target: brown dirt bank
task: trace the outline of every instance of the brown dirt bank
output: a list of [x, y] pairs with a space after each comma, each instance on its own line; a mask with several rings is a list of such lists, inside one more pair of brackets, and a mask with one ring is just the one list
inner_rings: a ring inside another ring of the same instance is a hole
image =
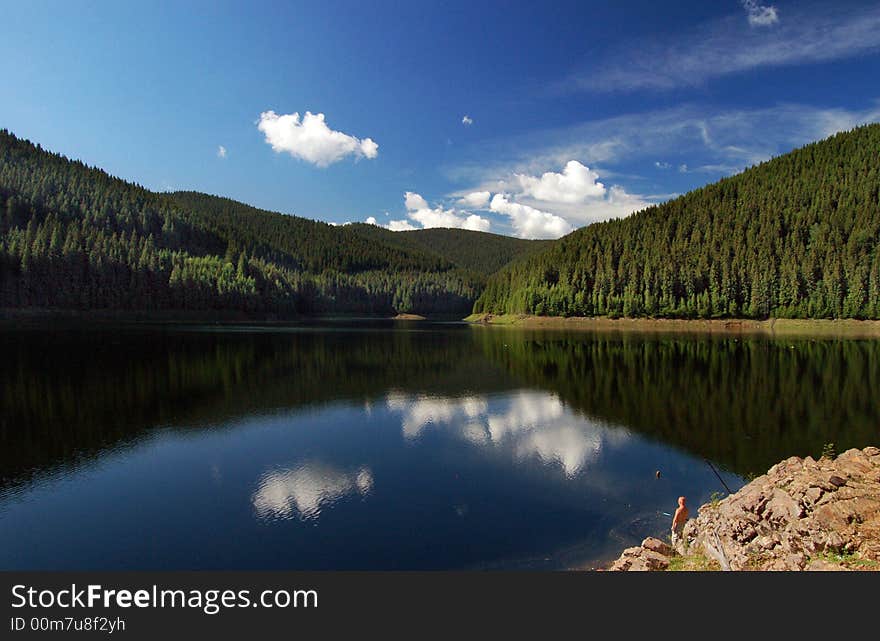
[[740, 319], [668, 319], [588, 317], [548, 317], [524, 315], [506, 315], [476, 314], [465, 318], [469, 322], [488, 325], [513, 326], [522, 328], [603, 331], [672, 332], [686, 332], [724, 334], [755, 334], [789, 336], [795, 335], [810, 336], [837, 336], [851, 338], [880, 338], [880, 320], [829, 319], [776, 319], [762, 320]]
[[683, 542], [673, 549], [667, 543], [650, 537], [639, 546], [627, 549], [608, 569], [614, 571], [650, 571], [676, 569], [773, 570], [853, 570], [880, 571], [880, 449], [868, 446], [862, 450], [851, 449], [834, 459], [824, 456], [819, 459], [792, 457], [775, 465], [766, 473], [726, 498], [701, 506], [697, 517], [688, 521], [684, 529]]

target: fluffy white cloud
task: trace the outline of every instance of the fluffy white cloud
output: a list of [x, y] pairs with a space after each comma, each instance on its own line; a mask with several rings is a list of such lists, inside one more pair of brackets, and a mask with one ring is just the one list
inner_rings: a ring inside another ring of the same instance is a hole
[[490, 210], [508, 216], [517, 236], [521, 238], [535, 239], [540, 238], [557, 238], [571, 232], [573, 228], [564, 218], [551, 213], [539, 210], [527, 205], [513, 202], [504, 194], [495, 194], [490, 203]]
[[404, 195], [405, 208], [409, 211], [415, 211], [423, 209], [428, 209], [429, 207], [425, 199], [418, 193], [406, 191]]
[[[408, 218], [420, 224], [422, 228], [458, 228], [477, 231], [488, 231], [491, 225], [489, 220], [478, 215], [452, 209], [445, 209], [441, 207], [430, 207], [425, 199], [416, 192], [405, 192], [404, 199]], [[407, 221], [391, 221], [389, 228], [395, 231], [414, 228], [412, 226], [406, 227], [402, 224], [410, 225]], [[396, 229], [390, 225], [396, 225]]]
[[463, 125], [468, 126], [472, 125], [473, 123], [474, 122], [472, 118], [467, 115], [464, 115], [461, 121]]
[[374, 225], [388, 229], [391, 231], [410, 231], [418, 228], [414, 226], [407, 220], [392, 220], [386, 225], [380, 224], [376, 218], [370, 215], [365, 221], [366, 224]]
[[777, 10], [775, 6], [760, 6], [756, 0], [742, 0], [742, 4], [746, 11], [749, 24], [752, 26], [769, 26], [779, 21]]
[[472, 192], [465, 195], [459, 199], [459, 203], [466, 206], [476, 208], [483, 208], [487, 206], [489, 202], [491, 194], [489, 191], [475, 191], [477, 192]]
[[598, 174], [576, 160], [571, 160], [566, 163], [562, 173], [546, 172], [539, 177], [516, 173], [515, 177], [519, 184], [523, 195], [532, 197], [537, 200], [554, 203], [575, 203], [582, 202], [589, 198], [595, 198], [604, 196], [606, 191], [605, 187], [598, 179]]
[[217, 156], [222, 159], [225, 159], [227, 156], [227, 150], [223, 145], [219, 145], [218, 148], [217, 152]]
[[490, 204], [490, 210], [508, 216], [517, 235], [524, 238], [556, 238], [569, 232], [580, 225], [626, 216], [653, 203], [647, 198], [629, 193], [622, 187], [615, 185], [608, 187], [598, 180], [599, 174], [575, 160], [568, 160], [560, 173], [549, 171], [535, 176], [516, 172], [510, 181], [496, 180], [484, 183], [484, 187], [494, 186], [497, 191]]
[[332, 130], [326, 125], [324, 113], [313, 114], [307, 110], [301, 120], [299, 113], [279, 115], [272, 110], [261, 113], [258, 128], [265, 136], [265, 140], [277, 152], [286, 152], [293, 156], [321, 167], [326, 167], [348, 156], [372, 159], [378, 155], [378, 145], [370, 138], [360, 139], [342, 132]]
[[418, 229], [408, 221], [404, 219], [399, 220], [391, 220], [387, 226], [387, 229], [394, 231], [410, 231]]

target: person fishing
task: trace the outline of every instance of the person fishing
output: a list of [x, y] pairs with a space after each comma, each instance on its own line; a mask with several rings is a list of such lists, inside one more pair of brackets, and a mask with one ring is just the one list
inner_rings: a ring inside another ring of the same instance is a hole
[[683, 540], [683, 529], [689, 515], [688, 509], [686, 505], [686, 497], [680, 496], [678, 499], [678, 507], [673, 517], [671, 530], [672, 530], [671, 540], [673, 547], [677, 547]]

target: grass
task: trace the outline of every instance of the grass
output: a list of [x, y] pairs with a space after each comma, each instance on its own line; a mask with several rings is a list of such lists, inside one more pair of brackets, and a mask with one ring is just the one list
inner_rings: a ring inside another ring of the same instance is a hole
[[501, 315], [491, 315], [480, 313], [478, 314], [472, 314], [462, 320], [466, 322], [477, 323], [482, 323], [486, 322], [492, 325], [514, 325], [519, 324], [529, 317], [522, 315], [509, 314]]
[[810, 557], [810, 561], [816, 560], [820, 560], [849, 569], [860, 570], [880, 570], [880, 562], [863, 558], [855, 552], [824, 552]]
[[696, 552], [682, 556], [674, 556], [669, 559], [669, 565], [667, 571], [680, 572], [703, 571], [721, 571], [720, 565], [714, 560], [706, 556], [701, 552]]

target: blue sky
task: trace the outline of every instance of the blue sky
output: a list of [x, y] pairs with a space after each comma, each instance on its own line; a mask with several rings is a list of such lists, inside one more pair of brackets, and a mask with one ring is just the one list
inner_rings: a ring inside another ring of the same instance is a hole
[[431, 226], [459, 226], [527, 237], [555, 237], [591, 222], [627, 214], [856, 124], [880, 120], [880, 3], [772, 1], [483, 3], [465, 2], [237, 2], [34, 2], [0, 2], [4, 25], [0, 46], [0, 127], [155, 190], [190, 189], [231, 197], [260, 207], [338, 223], [368, 220], [397, 229]]

